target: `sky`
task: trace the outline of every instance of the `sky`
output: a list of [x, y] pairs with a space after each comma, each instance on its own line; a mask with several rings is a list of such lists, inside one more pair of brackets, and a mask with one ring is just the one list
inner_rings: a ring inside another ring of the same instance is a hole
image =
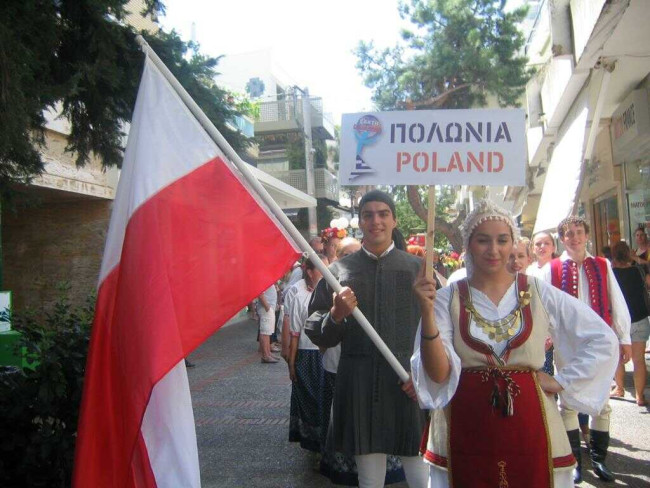
[[355, 66], [357, 57], [352, 52], [360, 41], [373, 41], [378, 48], [392, 47], [398, 42], [400, 29], [409, 25], [399, 17], [396, 0], [361, 1], [357, 0], [330, 0], [326, 2], [310, 0], [245, 0], [223, 1], [187, 0], [165, 0], [166, 14], [161, 20], [164, 30], [175, 29], [186, 42], [191, 39], [192, 23], [195, 23], [195, 36], [203, 54], [214, 56], [243, 53], [271, 48], [274, 61], [284, 72], [291, 83], [308, 88], [312, 97], [322, 97], [325, 111], [333, 114], [335, 124], [340, 124], [340, 114], [372, 110], [371, 91], [365, 87]]

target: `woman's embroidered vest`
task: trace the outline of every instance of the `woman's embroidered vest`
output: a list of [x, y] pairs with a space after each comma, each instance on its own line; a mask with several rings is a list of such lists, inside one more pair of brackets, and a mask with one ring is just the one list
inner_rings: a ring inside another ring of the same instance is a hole
[[[528, 368], [536, 371], [541, 369], [545, 360], [545, 340], [548, 335], [549, 319], [541, 301], [535, 278], [518, 275], [519, 290], [525, 290], [526, 282], [529, 282], [530, 304], [521, 310], [524, 323], [517, 334], [511, 340], [511, 348], [501, 356], [505, 359], [505, 369], [515, 367]], [[454, 347], [461, 360], [461, 368], [474, 368], [497, 367], [495, 359], [489, 354], [485, 344], [469, 336], [469, 323], [465, 331], [461, 331], [461, 304], [459, 289], [459, 283], [452, 284], [453, 290], [450, 305], [450, 312], [454, 328]], [[542, 392], [537, 384], [538, 393], [542, 403], [542, 414], [550, 447], [549, 456], [552, 460], [552, 469], [568, 469], [573, 467], [575, 463], [555, 398]], [[436, 467], [443, 469], [448, 469], [449, 435], [448, 425], [450, 414], [450, 405], [443, 409], [432, 411], [430, 425], [426, 445], [421, 446], [425, 460]], [[517, 410], [517, 401], [515, 397], [513, 409]], [[461, 288], [466, 285], [460, 284]]]

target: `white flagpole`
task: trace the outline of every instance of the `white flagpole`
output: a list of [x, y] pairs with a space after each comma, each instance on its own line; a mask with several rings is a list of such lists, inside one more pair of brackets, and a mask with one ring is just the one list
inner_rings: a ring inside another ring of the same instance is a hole
[[[319, 270], [326, 281], [335, 292], [339, 293], [343, 289], [341, 285], [319, 258], [315, 252], [262, 185], [252, 174], [245, 163], [239, 156], [169, 70], [142, 36], [138, 35], [136, 39], [144, 53], [148, 56], [175, 90], [179, 96], [216, 144], [236, 166], [249, 185], [253, 188], [303, 252], [306, 257], [310, 259]], [[353, 312], [354, 317], [399, 377], [401, 381], [405, 382], [409, 380], [410, 376], [402, 366], [360, 310], [356, 307]]]

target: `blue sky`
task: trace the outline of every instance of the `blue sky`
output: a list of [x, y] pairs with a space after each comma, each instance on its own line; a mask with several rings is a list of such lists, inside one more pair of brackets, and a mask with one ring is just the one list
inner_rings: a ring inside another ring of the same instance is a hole
[[340, 124], [340, 113], [372, 110], [370, 90], [365, 87], [355, 67], [356, 58], [352, 52], [360, 40], [369, 41], [373, 40], [378, 47], [392, 47], [398, 40], [401, 27], [407, 25], [400, 19], [397, 9], [397, 0], [356, 1], [332, 0], [325, 2], [309, 0], [278, 0], [271, 2], [260, 0], [221, 1], [211, 2], [199, 0], [165, 0], [167, 14], [161, 21], [166, 30], [173, 28], [186, 40], [191, 39], [191, 25], [195, 23], [196, 40], [200, 43], [202, 52], [213, 56], [233, 54], [271, 48], [275, 62], [286, 72], [292, 83], [309, 88], [311, 95], [323, 97], [326, 112], [333, 112], [335, 123]]

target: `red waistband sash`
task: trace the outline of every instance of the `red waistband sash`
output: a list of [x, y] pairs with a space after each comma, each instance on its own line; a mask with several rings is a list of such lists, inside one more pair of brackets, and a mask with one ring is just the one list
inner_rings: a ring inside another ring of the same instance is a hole
[[[457, 390], [451, 402], [449, 441], [450, 485], [454, 487], [488, 487], [525, 486], [529, 488], [549, 488], [552, 484], [552, 460], [542, 400], [537, 389], [533, 372], [526, 370], [511, 370], [501, 367], [496, 375], [493, 368], [489, 370], [463, 370]], [[495, 390], [505, 391], [516, 383], [516, 394], [513, 399], [515, 407], [512, 415], [504, 415], [503, 408], [494, 405]]]

